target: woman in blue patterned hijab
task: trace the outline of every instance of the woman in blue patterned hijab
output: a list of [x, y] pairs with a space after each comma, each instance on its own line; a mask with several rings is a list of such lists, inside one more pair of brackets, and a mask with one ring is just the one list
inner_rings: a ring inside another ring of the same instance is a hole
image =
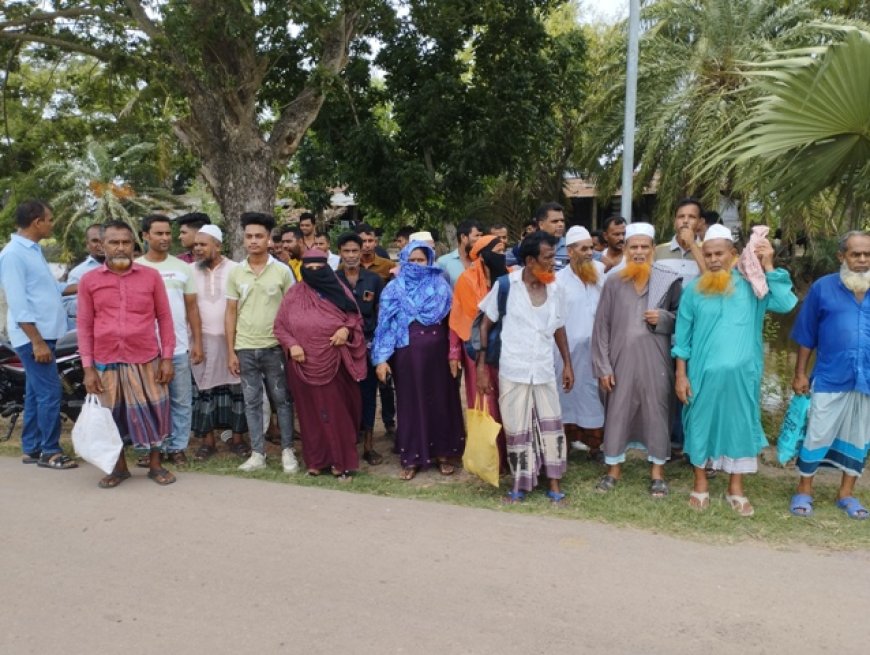
[[411, 480], [420, 469], [436, 462], [442, 475], [452, 474], [455, 469], [450, 460], [461, 457], [464, 447], [464, 428], [458, 381], [451, 376], [448, 358], [449, 343], [447, 321], [452, 302], [452, 291], [440, 268], [434, 265], [435, 254], [430, 245], [414, 240], [402, 250], [399, 257], [400, 268], [396, 278], [388, 283], [381, 294], [378, 321], [372, 344], [371, 356], [378, 377], [383, 383], [390, 374], [395, 377], [397, 400], [396, 446], [402, 463], [401, 479]]
[[[452, 290], [444, 277], [442, 269], [434, 265], [435, 251], [425, 242], [413, 241], [403, 248], [399, 256], [400, 267], [396, 278], [388, 283], [381, 295], [379, 310], [379, 319], [372, 346], [372, 362], [376, 366], [387, 361], [397, 349], [409, 346], [409, 326], [415, 321], [424, 326], [440, 324], [450, 312], [452, 301]], [[411, 261], [413, 251], [421, 251], [425, 258], [425, 263], [420, 263], [420, 252], [413, 256], [418, 262]]]

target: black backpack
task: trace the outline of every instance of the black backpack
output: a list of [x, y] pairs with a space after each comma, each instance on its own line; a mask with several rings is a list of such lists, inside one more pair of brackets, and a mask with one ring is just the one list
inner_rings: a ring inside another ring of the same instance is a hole
[[[497, 296], [497, 306], [500, 318], [490, 327], [486, 352], [484, 359], [487, 364], [498, 366], [501, 348], [501, 333], [503, 320], [505, 315], [510, 286], [509, 275], [503, 275], [497, 279], [496, 283], [498, 287]], [[465, 349], [471, 359], [475, 360], [481, 344], [480, 334], [481, 324], [485, 313], [479, 310], [472, 324], [470, 340], [465, 342]]]

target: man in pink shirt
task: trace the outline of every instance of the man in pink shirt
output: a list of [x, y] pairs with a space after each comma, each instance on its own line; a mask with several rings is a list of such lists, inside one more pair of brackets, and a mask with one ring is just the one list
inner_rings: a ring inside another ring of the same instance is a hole
[[[124, 441], [138, 451], [150, 454], [148, 478], [163, 486], [175, 482], [175, 476], [161, 466], [160, 446], [171, 430], [170, 404], [167, 386], [174, 376], [172, 362], [175, 340], [171, 311], [163, 280], [157, 271], [133, 262], [133, 231], [125, 222], [109, 221], [103, 227], [104, 265], [85, 274], [79, 286], [78, 338], [87, 392], [100, 395], [102, 404], [110, 409]], [[112, 473], [102, 478], [99, 484], [100, 488], [114, 488], [131, 476], [122, 450]], [[155, 333], [155, 320], [160, 334]]]

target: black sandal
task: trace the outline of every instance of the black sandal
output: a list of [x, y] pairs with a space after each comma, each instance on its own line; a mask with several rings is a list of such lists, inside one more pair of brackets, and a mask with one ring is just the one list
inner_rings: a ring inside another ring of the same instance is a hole
[[373, 466], [381, 464], [383, 461], [383, 456], [373, 449], [365, 451], [364, 452], [362, 457], [364, 461]]
[[71, 458], [62, 453], [56, 453], [52, 454], [42, 454], [36, 463], [38, 467], [47, 468], [58, 470], [77, 468], [78, 464]]
[[208, 460], [217, 453], [217, 449], [213, 446], [205, 445], [202, 445], [195, 451], [193, 459], [198, 462], [204, 462]]
[[161, 486], [165, 486], [176, 482], [176, 476], [166, 469], [161, 467], [156, 469], [149, 470], [148, 477]]
[[245, 458], [249, 457], [251, 453], [250, 447], [245, 442], [241, 441], [237, 443], [233, 443], [230, 447], [230, 451], [236, 455], [240, 457]]
[[649, 490], [650, 496], [655, 499], [662, 499], [668, 496], [669, 492], [669, 488], [664, 479], [652, 479], [650, 483]]
[[39, 460], [41, 456], [41, 451], [36, 451], [31, 453], [25, 453], [22, 458], [22, 464], [36, 464]]

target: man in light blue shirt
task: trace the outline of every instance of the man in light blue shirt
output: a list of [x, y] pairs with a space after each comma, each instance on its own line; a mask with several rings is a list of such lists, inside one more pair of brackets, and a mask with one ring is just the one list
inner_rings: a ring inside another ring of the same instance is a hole
[[51, 235], [53, 224], [52, 209], [43, 201], [31, 200], [18, 205], [15, 216], [18, 229], [0, 255], [0, 281], [8, 298], [7, 328], [10, 340], [25, 370], [26, 380], [22, 445], [24, 463], [36, 463], [41, 467], [55, 469], [76, 468], [76, 463], [62, 452], [60, 445], [60, 408], [62, 392], [54, 355], [56, 341], [67, 332], [67, 318], [62, 299], [62, 293], [74, 293], [78, 287], [55, 281], [38, 242]]
[[456, 282], [462, 273], [471, 263], [469, 255], [474, 244], [479, 237], [483, 235], [482, 226], [478, 221], [467, 220], [460, 223], [457, 227], [457, 234], [458, 248], [437, 259], [436, 264], [449, 275], [451, 287], [455, 287]]
[[[102, 265], [105, 259], [102, 243], [101, 230], [101, 224], [93, 224], [88, 226], [85, 233], [86, 239], [86, 248], [89, 254], [85, 260], [70, 270], [67, 276], [67, 283], [71, 285], [79, 283], [84, 274]], [[75, 321], [77, 314], [77, 295], [68, 295], [63, 298], [64, 304], [69, 319], [69, 329], [75, 329]]]

